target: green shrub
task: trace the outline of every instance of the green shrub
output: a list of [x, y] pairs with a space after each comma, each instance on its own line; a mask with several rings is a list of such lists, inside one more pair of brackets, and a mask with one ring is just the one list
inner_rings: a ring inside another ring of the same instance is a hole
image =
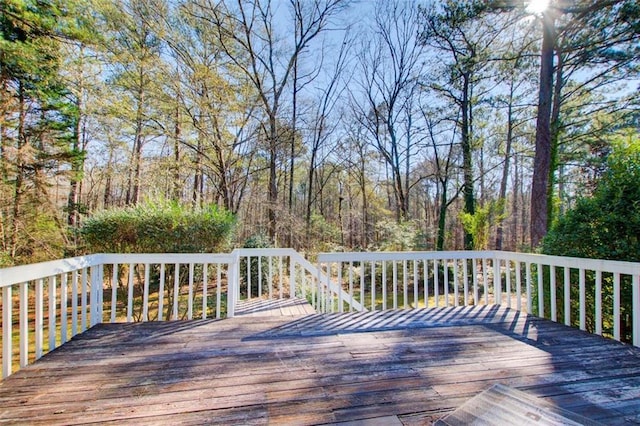
[[[232, 214], [214, 205], [194, 209], [174, 202], [148, 202], [132, 207], [107, 210], [99, 213], [85, 221], [80, 230], [80, 234], [85, 244], [85, 249], [91, 252], [139, 253], [214, 253], [228, 250], [227, 245], [234, 227], [235, 220]], [[169, 319], [174, 299], [180, 297], [187, 282], [189, 265], [181, 264], [178, 271], [174, 265], [166, 265], [165, 274], [165, 283], [173, 283], [176, 271], [180, 276], [178, 293], [174, 293], [173, 285], [165, 285], [166, 300], [165, 315]], [[140, 320], [142, 315], [143, 271], [140, 265], [134, 265], [135, 282], [133, 315], [136, 320]], [[120, 305], [125, 306], [127, 302], [127, 283], [128, 265], [123, 265], [118, 269], [117, 286], [117, 297]], [[160, 265], [151, 265], [149, 288], [151, 295], [159, 290]], [[196, 265], [194, 272], [195, 283], [201, 282], [203, 277], [202, 265]], [[196, 292], [192, 301], [195, 306], [202, 306]], [[111, 271], [107, 265], [106, 275], [110, 277]], [[184, 315], [187, 311], [183, 311], [178, 315]]]
[[554, 224], [542, 243], [542, 251], [547, 254], [628, 261], [640, 261], [640, 139], [632, 142], [617, 144], [614, 150], [607, 160], [607, 170], [597, 184], [593, 196], [579, 199], [574, 208], [570, 210]]
[[[607, 159], [607, 169], [597, 184], [592, 196], [579, 199], [574, 207], [559, 219], [552, 227], [542, 243], [542, 252], [546, 254], [590, 258], [640, 262], [640, 142], [637, 138], [615, 143], [613, 151]], [[630, 277], [621, 277], [621, 321], [623, 332], [622, 340], [627, 340], [631, 335], [625, 336], [632, 310], [631, 288]], [[587, 319], [587, 328], [592, 328], [595, 323], [593, 308], [595, 289], [594, 279], [591, 273], [587, 273], [586, 279]], [[612, 315], [611, 297], [612, 291], [612, 276], [605, 275], [602, 279], [603, 295], [603, 314], [605, 318]], [[573, 285], [571, 291], [572, 312], [577, 312], [579, 295], [577, 285]], [[604, 332], [611, 332], [612, 320], [604, 320]], [[578, 270], [571, 270], [571, 283], [577, 283]], [[563, 301], [562, 289], [556, 301], [561, 312]], [[579, 320], [574, 316], [571, 321], [575, 323]], [[558, 284], [563, 282], [558, 275]]]
[[201, 253], [216, 252], [226, 249], [235, 224], [234, 216], [216, 205], [210, 205], [200, 208], [189, 208], [174, 202], [160, 201], [158, 202], [148, 202], [131, 207], [108, 210], [98, 213], [85, 221], [79, 231], [89, 252], [145, 253]]
[[375, 227], [377, 238], [377, 246], [371, 248], [380, 251], [414, 251], [417, 241], [418, 227], [415, 223], [407, 221], [399, 223], [392, 220], [382, 220], [377, 223]]

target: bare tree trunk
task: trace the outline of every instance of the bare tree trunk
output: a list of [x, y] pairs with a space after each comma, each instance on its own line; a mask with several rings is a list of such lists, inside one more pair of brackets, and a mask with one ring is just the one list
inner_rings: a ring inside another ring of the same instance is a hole
[[500, 185], [499, 200], [499, 207], [496, 234], [496, 241], [495, 246], [496, 250], [502, 250], [503, 244], [504, 221], [503, 217], [506, 210], [506, 196], [511, 154], [511, 150], [513, 139], [513, 129], [514, 125], [513, 118], [513, 81], [510, 88], [510, 93], [507, 116], [507, 131], [503, 171]]
[[[475, 201], [473, 189], [473, 176], [472, 153], [472, 149], [470, 129], [471, 124], [470, 119], [470, 106], [471, 100], [469, 99], [470, 81], [470, 77], [468, 73], [462, 74], [463, 82], [462, 101], [460, 106], [462, 115], [461, 124], [461, 141], [463, 156], [463, 182], [464, 204], [464, 211], [471, 215], [475, 214]], [[474, 246], [473, 235], [465, 230], [464, 235], [464, 248], [467, 250], [472, 250]]]
[[84, 167], [84, 149], [82, 141], [83, 137], [83, 116], [84, 76], [82, 70], [82, 64], [80, 64], [79, 91], [76, 102], [77, 110], [77, 114], [73, 137], [73, 144], [72, 148], [73, 156], [71, 163], [70, 184], [67, 207], [67, 224], [72, 228], [77, 225], [79, 217], [78, 207], [80, 194], [80, 184], [82, 180], [82, 175]]
[[[288, 205], [290, 217], [293, 217], [293, 197], [295, 157], [295, 142], [296, 136], [297, 114], [298, 68], [298, 58], [296, 55], [293, 65], [293, 74], [292, 81], [293, 85], [292, 98], [292, 110], [291, 133], [291, 137], [289, 175], [289, 194]], [[293, 226], [290, 226], [288, 238], [288, 246], [292, 248], [293, 239], [293, 235], [295, 231]], [[296, 32], [297, 30], [297, 24], [296, 26]]]
[[518, 244], [519, 238], [518, 238], [520, 229], [519, 226], [519, 210], [520, 212], [518, 196], [520, 192], [519, 165], [519, 160], [518, 162], [519, 155], [516, 153], [514, 156], [514, 180], [512, 202], [512, 211], [511, 215], [512, 219], [512, 234], [511, 238], [512, 244], [512, 250], [516, 249]]
[[172, 189], [172, 196], [173, 200], [178, 201], [181, 199], [181, 194], [182, 190], [180, 180], [180, 142], [181, 134], [180, 111], [180, 107], [176, 103], [174, 117], [174, 145], [173, 149], [174, 153], [173, 176]]
[[104, 190], [102, 199], [103, 203], [103, 208], [107, 209], [112, 206], [113, 202], [112, 187], [113, 176], [113, 172], [114, 150], [113, 145], [109, 144], [108, 149], [108, 157], [107, 162], [105, 166], [104, 172], [105, 178]]
[[144, 76], [143, 69], [139, 68], [139, 84], [137, 96], [136, 125], [133, 148], [131, 157], [131, 161], [128, 184], [125, 202], [126, 205], [136, 205], [139, 201], [142, 153], [143, 137], [143, 109], [145, 100], [144, 85]]
[[438, 230], [436, 248], [437, 251], [443, 251], [444, 249], [445, 238], [446, 230], [446, 213], [448, 205], [447, 194], [447, 185], [446, 181], [441, 183], [442, 187], [440, 193], [440, 201], [438, 219]]
[[555, 21], [551, 13], [547, 12], [543, 16], [543, 39], [541, 53], [540, 82], [537, 118], [536, 125], [536, 146], [531, 193], [531, 244], [533, 248], [537, 247], [547, 232], [549, 175], [551, 162], [551, 145], [550, 122], [553, 80], [553, 73], [554, 31]]
[[368, 200], [366, 184], [366, 160], [365, 155], [364, 148], [363, 146], [359, 153], [359, 184], [362, 196], [362, 232], [361, 243], [363, 248], [367, 248], [369, 243], [368, 232]]
[[202, 198], [203, 194], [203, 179], [202, 156], [202, 147], [203, 143], [202, 136], [199, 132], [197, 144], [195, 166], [193, 183], [192, 192], [192, 202], [194, 207], [198, 207], [201, 206], [203, 202]]
[[11, 257], [15, 257], [16, 253], [19, 227], [19, 219], [21, 215], [21, 206], [23, 195], [23, 186], [26, 169], [24, 148], [27, 144], [26, 133], [26, 101], [24, 95], [24, 88], [21, 81], [18, 88], [19, 111], [18, 134], [17, 157], [17, 166], [12, 206], [12, 215], [10, 223], [10, 239], [8, 245]]
[[7, 144], [9, 143], [8, 126], [5, 125], [5, 121], [7, 117], [10, 97], [5, 98], [4, 94], [8, 93], [8, 79], [5, 75], [4, 69], [0, 69], [0, 79], [1, 83], [0, 88], [0, 177], [4, 183], [8, 177], [8, 167]]
[[343, 183], [339, 181], [338, 183], [339, 187], [338, 208], [338, 218], [340, 230], [341, 246], [344, 247], [344, 236], [343, 213], [343, 204], [344, 200], [343, 191]]
[[405, 213], [405, 221], [410, 217], [409, 209], [410, 205], [409, 195], [410, 185], [411, 151], [411, 136], [412, 116], [409, 112], [407, 119], [407, 125], [406, 146], [405, 169], [404, 183], [405, 191], [404, 204], [403, 209]]
[[277, 171], [277, 146], [278, 140], [276, 119], [275, 116], [271, 116], [269, 120], [269, 172], [268, 195], [268, 231], [271, 241], [275, 243], [275, 240], [277, 232], [277, 218], [276, 211], [278, 200]]
[[559, 135], [561, 99], [563, 80], [563, 61], [562, 54], [558, 46], [556, 49], [556, 54], [557, 60], [555, 76], [555, 81], [552, 82], [553, 86], [553, 93], [551, 115], [549, 126], [550, 132], [550, 159], [547, 198], [547, 222], [548, 226], [552, 223], [555, 216], [554, 202], [555, 186], [558, 181], [556, 174], [559, 162]]
[[307, 189], [306, 212], [306, 218], [305, 216], [306, 223], [307, 235], [310, 239], [311, 221], [311, 216], [313, 200], [313, 195], [314, 175], [316, 167], [316, 162], [317, 150], [312, 148], [310, 162], [308, 171], [307, 176]]

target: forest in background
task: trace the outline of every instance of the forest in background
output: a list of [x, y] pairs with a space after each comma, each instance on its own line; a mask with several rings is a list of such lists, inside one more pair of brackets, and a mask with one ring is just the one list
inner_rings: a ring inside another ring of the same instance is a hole
[[0, 265], [27, 263], [81, 253], [85, 248], [78, 232], [84, 221], [103, 210], [170, 202], [198, 207], [214, 204], [236, 216], [233, 245], [264, 239], [269, 244], [310, 252], [345, 250], [424, 250], [485, 249], [529, 250], [536, 247], [549, 228], [582, 197], [590, 195], [606, 168], [606, 160], [617, 140], [638, 141], [640, 7], [636, 1], [555, 0], [543, 11], [519, 1], [450, 1], [446, 2], [315, 0], [0, 0], [0, 174]]

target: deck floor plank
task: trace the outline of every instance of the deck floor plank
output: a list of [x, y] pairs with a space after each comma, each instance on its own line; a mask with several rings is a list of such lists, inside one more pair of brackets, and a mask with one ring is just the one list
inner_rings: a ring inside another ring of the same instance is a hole
[[256, 316], [252, 314], [231, 319], [135, 324], [105, 324], [96, 326], [0, 383], [0, 424], [85, 424], [95, 422], [107, 424], [332, 424], [394, 418], [407, 425], [427, 424], [449, 413], [495, 383], [503, 383], [581, 415], [609, 424], [640, 423], [640, 350], [636, 348], [503, 308], [473, 307], [402, 311], [302, 315], [297, 307], [290, 311], [279, 305], [279, 315]]
[[314, 314], [316, 313], [314, 309], [306, 300], [299, 298], [270, 299], [258, 298], [240, 301], [236, 306], [235, 311], [235, 316], [269, 317], [292, 316], [300, 316]]

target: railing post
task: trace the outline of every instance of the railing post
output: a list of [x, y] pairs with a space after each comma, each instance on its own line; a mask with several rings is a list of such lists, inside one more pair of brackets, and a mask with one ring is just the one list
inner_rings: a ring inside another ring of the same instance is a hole
[[87, 269], [85, 266], [82, 270], [81, 285], [81, 332], [84, 332], [87, 328], [87, 279], [88, 281], [87, 273]]
[[[118, 277], [118, 264], [114, 263], [112, 266], [111, 291], [111, 299], [110, 320], [111, 324], [116, 322], [117, 295]], [[163, 263], [161, 271], [160, 295], [164, 293], [162, 286], [164, 282], [164, 265]], [[158, 310], [159, 320], [162, 320], [162, 296], [159, 296], [159, 301]]]
[[579, 319], [580, 329], [584, 331], [586, 330], [586, 282], [585, 271], [582, 267], [579, 270], [579, 289], [580, 293], [579, 298]]
[[550, 265], [550, 300], [551, 320], [557, 323], [557, 292], [556, 273], [556, 269], [555, 265]]
[[637, 273], [632, 276], [632, 312], [633, 310], [632, 319], [632, 330], [633, 346], [640, 346], [640, 275]]
[[13, 309], [12, 304], [12, 289], [10, 285], [2, 288], [3, 311], [2, 314], [2, 353], [3, 357], [2, 374], [2, 378], [8, 377], [11, 373], [12, 363], [12, 312]]
[[35, 296], [35, 358], [36, 360], [43, 356], [43, 351], [44, 315], [43, 313], [44, 299], [43, 293], [44, 291], [43, 285], [44, 287], [43, 279], [39, 279], [36, 281]]
[[[20, 284], [20, 295], [19, 299], [20, 319], [19, 317], [20, 325], [20, 367], [22, 368], [28, 365], [29, 339], [29, 320], [28, 316], [29, 312], [28, 293], [28, 282], [24, 282]], [[63, 338], [67, 336], [63, 336]]]
[[564, 321], [565, 325], [570, 326], [571, 324], [571, 297], [570, 288], [571, 284], [570, 275], [570, 268], [566, 267], [564, 269]]
[[500, 305], [502, 304], [502, 287], [500, 267], [500, 260], [495, 257], [493, 258], [494, 280], [493, 278], [494, 289], [494, 296], [495, 304]]
[[521, 263], [519, 259], [515, 263], [516, 295], [516, 309], [521, 312], [522, 308], [522, 303], [521, 299], [522, 293], [521, 284], [522, 286], [521, 267]]
[[143, 295], [142, 318], [143, 323], [144, 322], [148, 321], [148, 315], [149, 295], [149, 291], [150, 269], [150, 264], [145, 262], [144, 267], [144, 272]]
[[544, 301], [544, 273], [543, 266], [540, 262], [537, 265], [537, 272], [538, 294], [538, 316], [542, 318], [546, 317], [545, 316]]
[[620, 314], [621, 311], [620, 306], [620, 283], [621, 279], [620, 273], [614, 273], [613, 294], [613, 318], [614, 326], [613, 324], [614, 335], [614, 339], [620, 341], [621, 337]]
[[97, 319], [98, 307], [97, 307], [99, 299], [98, 293], [99, 281], [99, 275], [97, 266], [91, 266], [90, 269], [91, 282], [90, 295], [89, 307], [90, 323], [89, 322], [91, 328], [98, 323]]
[[68, 282], [68, 274], [65, 273], [61, 275], [60, 290], [60, 328], [61, 344], [65, 344], [67, 341], [67, 334], [68, 336], [67, 327], [68, 322], [67, 315], [67, 306], [68, 296], [67, 292]]
[[57, 329], [56, 318], [56, 291], [57, 283], [56, 276], [54, 275], [49, 277], [48, 282], [49, 297], [48, 304], [49, 304], [48, 309], [49, 315], [48, 322], [49, 326], [48, 333], [48, 340], [49, 344], [48, 351], [51, 351], [56, 348], [56, 333]]
[[526, 270], [525, 279], [526, 285], [527, 307], [527, 313], [533, 316], [533, 303], [531, 291], [531, 269], [532, 265], [530, 262], [526, 262], [525, 265]]
[[101, 262], [98, 267], [99, 275], [98, 301], [98, 310], [97, 323], [103, 323], [103, 317], [104, 301], [103, 297], [104, 287], [104, 264]]
[[231, 318], [235, 316], [235, 305], [237, 300], [237, 296], [239, 288], [239, 256], [236, 250], [232, 253], [233, 257], [232, 262], [228, 265], [228, 269], [227, 303], [227, 317]]
[[315, 281], [313, 281], [311, 289], [312, 293], [312, 305], [316, 311], [321, 312], [320, 295], [320, 290], [321, 282], [320, 284], [321, 277], [320, 268], [321, 266], [320, 259], [318, 259], [317, 263]]
[[[78, 271], [74, 270], [72, 273], [72, 312], [71, 316], [72, 326], [72, 337], [77, 335], [78, 325]], [[38, 287], [36, 287], [36, 316], [38, 311], [37, 305], [38, 297]], [[37, 315], [36, 317], [36, 337], [37, 335]]]
[[289, 257], [289, 264], [290, 272], [289, 270], [290, 275], [289, 280], [290, 294], [290, 298], [292, 298], [296, 297], [296, 279], [295, 281], [296, 276], [295, 274], [296, 262], [292, 254]]

